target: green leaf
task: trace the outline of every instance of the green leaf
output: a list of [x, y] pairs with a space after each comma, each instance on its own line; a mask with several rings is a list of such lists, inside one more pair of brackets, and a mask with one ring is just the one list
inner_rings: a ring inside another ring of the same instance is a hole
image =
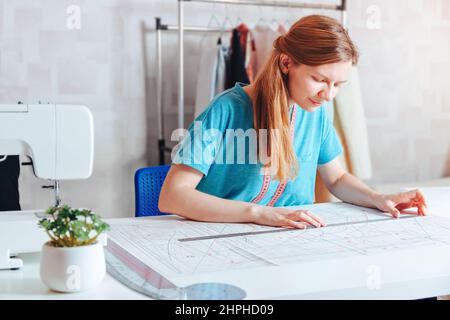
[[77, 209], [73, 209], [67, 205], [59, 207], [49, 207], [46, 212], [49, 214], [49, 217], [39, 220], [38, 225], [48, 232], [51, 232], [54, 237], [58, 239], [57, 243], [52, 243], [56, 246], [74, 246], [86, 244], [88, 241], [92, 241], [97, 236], [105, 231], [109, 230], [110, 226], [104, 222], [103, 222], [101, 218], [90, 210], [86, 209], [79, 210]]

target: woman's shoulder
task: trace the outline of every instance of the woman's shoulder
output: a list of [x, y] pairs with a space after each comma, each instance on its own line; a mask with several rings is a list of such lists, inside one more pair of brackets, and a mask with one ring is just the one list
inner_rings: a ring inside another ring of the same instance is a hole
[[240, 107], [244, 106], [251, 105], [249, 98], [240, 84], [237, 83], [234, 87], [230, 88], [219, 94], [212, 100], [211, 104], [222, 104], [227, 105], [231, 107]]
[[242, 114], [243, 112], [247, 112], [251, 109], [251, 105], [250, 101], [248, 97], [241, 87], [237, 87], [238, 85], [234, 87], [226, 90], [216, 96], [210, 103], [201, 116], [222, 115], [230, 115], [230, 116]]

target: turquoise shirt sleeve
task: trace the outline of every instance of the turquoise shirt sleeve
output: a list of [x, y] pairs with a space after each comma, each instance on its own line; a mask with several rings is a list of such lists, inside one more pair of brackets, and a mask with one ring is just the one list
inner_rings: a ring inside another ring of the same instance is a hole
[[322, 107], [322, 136], [318, 161], [318, 165], [323, 165], [333, 160], [341, 154], [343, 150], [335, 129], [332, 122], [329, 118], [325, 108]]
[[230, 116], [230, 112], [227, 104], [216, 99], [211, 102], [210, 106], [191, 123], [181, 142], [176, 146], [172, 156], [172, 163], [186, 165], [199, 171], [206, 176], [211, 166], [217, 158], [222, 152], [224, 135]]

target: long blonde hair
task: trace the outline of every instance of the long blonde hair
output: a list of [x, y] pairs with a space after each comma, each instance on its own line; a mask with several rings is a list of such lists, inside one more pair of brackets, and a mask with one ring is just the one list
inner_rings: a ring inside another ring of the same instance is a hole
[[[289, 99], [288, 80], [280, 68], [280, 57], [282, 53], [288, 55], [295, 64], [303, 64], [311, 66], [315, 66], [332, 63], [351, 61], [356, 65], [358, 58], [358, 52], [347, 32], [338, 21], [329, 17], [318, 15], [309, 15], [296, 22], [285, 35], [278, 37], [274, 42], [274, 48], [270, 57], [263, 68], [259, 73], [254, 84], [253, 102], [254, 127], [258, 133], [262, 129], [266, 129], [268, 134], [266, 152], [269, 161], [263, 165], [267, 167], [275, 168], [275, 178], [283, 182], [296, 176], [298, 172], [298, 164], [290, 136], [289, 107], [288, 103]], [[258, 150], [261, 150], [261, 142], [258, 136]]]

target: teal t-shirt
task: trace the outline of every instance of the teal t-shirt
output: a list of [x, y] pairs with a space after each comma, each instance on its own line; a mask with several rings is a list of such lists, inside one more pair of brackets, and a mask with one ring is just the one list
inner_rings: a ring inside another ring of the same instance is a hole
[[[234, 87], [215, 97], [206, 110], [195, 119], [188, 129], [186, 135], [177, 146], [173, 154], [172, 163], [188, 165], [204, 174], [197, 187], [199, 191], [222, 198], [250, 202], [256, 198], [260, 193], [265, 180], [262, 169], [262, 164], [257, 163], [256, 132], [253, 128], [253, 112], [250, 98], [243, 89], [241, 84], [237, 83]], [[299, 166], [298, 174], [296, 178], [287, 182], [280, 197], [275, 195], [281, 182], [272, 178], [268, 184], [264, 196], [256, 202], [266, 206], [271, 203], [275, 206], [288, 206], [312, 204], [314, 199], [314, 191], [317, 166], [325, 164], [336, 158], [342, 151], [341, 145], [331, 122], [323, 105], [313, 112], [308, 112], [295, 105], [289, 110], [292, 118], [293, 108], [297, 108], [293, 132], [294, 149], [296, 153]]]

